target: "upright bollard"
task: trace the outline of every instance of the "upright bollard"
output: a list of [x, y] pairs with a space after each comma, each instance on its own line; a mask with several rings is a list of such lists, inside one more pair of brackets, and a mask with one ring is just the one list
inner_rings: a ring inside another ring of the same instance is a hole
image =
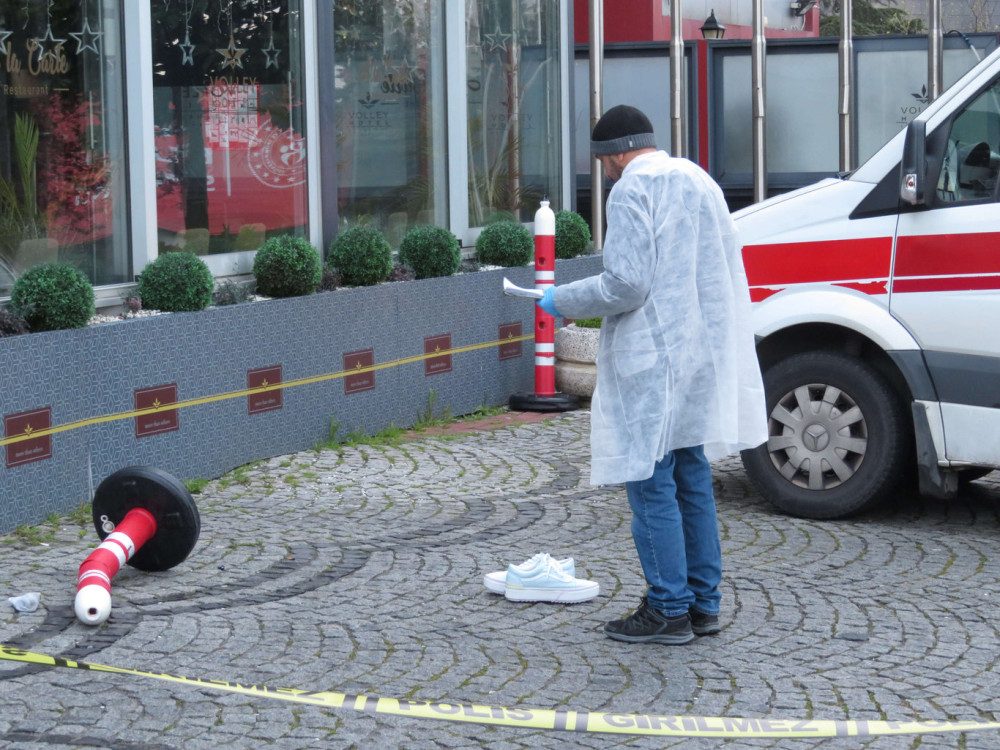
[[200, 518], [193, 498], [181, 482], [166, 472], [150, 467], [123, 468], [107, 478], [99, 485], [93, 500], [93, 519], [102, 543], [80, 564], [74, 610], [79, 620], [86, 625], [98, 625], [107, 620], [111, 610], [111, 581], [125, 563], [145, 571], [165, 571], [184, 560], [193, 548], [200, 534]]
[[[556, 392], [555, 387], [555, 318], [535, 305], [535, 392], [531, 394], [514, 393], [509, 400], [510, 408], [522, 411], [565, 411], [579, 408], [580, 402], [578, 396]], [[534, 217], [535, 237], [535, 290], [543, 291], [555, 285], [555, 215], [547, 200], [543, 200]]]

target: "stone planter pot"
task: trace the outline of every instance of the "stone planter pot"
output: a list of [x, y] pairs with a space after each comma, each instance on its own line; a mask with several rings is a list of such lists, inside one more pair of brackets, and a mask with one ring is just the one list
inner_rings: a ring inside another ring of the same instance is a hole
[[596, 382], [596, 359], [600, 332], [600, 328], [584, 328], [571, 324], [555, 332], [555, 384], [557, 391], [582, 397], [588, 399], [592, 397]]

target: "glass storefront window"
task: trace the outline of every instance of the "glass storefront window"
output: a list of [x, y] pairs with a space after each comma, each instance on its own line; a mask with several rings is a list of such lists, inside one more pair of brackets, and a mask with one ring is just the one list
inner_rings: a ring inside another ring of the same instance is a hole
[[541, 198], [548, 196], [555, 208], [560, 208], [562, 120], [560, 74], [559, 0], [466, 0], [466, 47], [467, 61], [469, 226], [481, 226], [495, 218], [510, 218], [530, 222]]
[[301, 0], [152, 0], [154, 109], [159, 252], [182, 250], [203, 254], [256, 250], [267, 237], [286, 234], [306, 237], [308, 212], [303, 67]]
[[427, 223], [447, 227], [447, 157], [444, 85], [443, 4], [440, 0], [337, 0], [334, 7], [335, 86], [338, 189], [338, 211], [343, 226], [369, 222], [380, 228], [395, 248], [409, 228]]
[[130, 281], [131, 271], [128, 238], [121, 46], [121, 20], [116, 3], [99, 0], [24, 0], [0, 4], [0, 241], [0, 296], [8, 296], [18, 275], [34, 265], [54, 261], [70, 263], [84, 272], [94, 285]]

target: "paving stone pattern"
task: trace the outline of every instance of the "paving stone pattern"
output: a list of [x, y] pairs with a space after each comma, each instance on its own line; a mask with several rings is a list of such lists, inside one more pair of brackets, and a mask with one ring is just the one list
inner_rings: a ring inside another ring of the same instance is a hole
[[[994, 720], [1000, 717], [997, 616], [1000, 471], [963, 489], [958, 502], [926, 501], [906, 492], [882, 508], [850, 521], [818, 522], [790, 518], [775, 511], [752, 489], [737, 458], [714, 463], [725, 564], [721, 634], [681, 647], [621, 644], [604, 638], [601, 626], [633, 609], [645, 589], [630, 536], [630, 514], [621, 486], [593, 488], [587, 484], [589, 413], [582, 411], [460, 435], [422, 435], [392, 447], [358, 446], [277, 457], [211, 482], [197, 497], [204, 527], [192, 557], [172, 570], [149, 574], [127, 567], [115, 578], [113, 615], [103, 627], [86, 628], [71, 613], [77, 567], [98, 542], [94, 532], [64, 518], [43, 546], [15, 535], [0, 539], [0, 580], [3, 597], [40, 590], [43, 604], [34, 614], [0, 608], [0, 642], [70, 659], [207, 679], [422, 700], [615, 712], [791, 719]], [[473, 725], [335, 710], [240, 695], [146, 678], [0, 661], [0, 748], [491, 748], [785, 748], [997, 748], [1000, 733], [936, 734], [831, 740], [646, 738]], [[482, 588], [482, 575], [543, 550], [577, 559], [578, 575], [600, 582], [600, 597], [579, 605], [515, 604]]]

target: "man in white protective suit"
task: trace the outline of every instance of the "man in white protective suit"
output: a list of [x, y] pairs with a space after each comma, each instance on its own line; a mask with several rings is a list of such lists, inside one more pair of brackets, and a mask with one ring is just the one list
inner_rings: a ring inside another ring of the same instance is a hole
[[591, 148], [614, 183], [606, 203], [607, 229], [601, 274], [547, 290], [539, 306], [549, 314], [570, 318], [603, 317], [597, 361], [597, 382], [591, 405], [591, 484], [624, 483], [633, 514], [632, 533], [648, 590], [633, 615], [605, 624], [605, 635], [620, 641], [681, 644], [719, 632], [721, 552], [709, 460], [761, 444], [767, 438], [764, 392], [754, 345], [748, 289], [737, 232], [719, 186], [699, 166], [656, 149], [652, 124], [639, 109], [621, 104], [607, 111], [593, 128]]

